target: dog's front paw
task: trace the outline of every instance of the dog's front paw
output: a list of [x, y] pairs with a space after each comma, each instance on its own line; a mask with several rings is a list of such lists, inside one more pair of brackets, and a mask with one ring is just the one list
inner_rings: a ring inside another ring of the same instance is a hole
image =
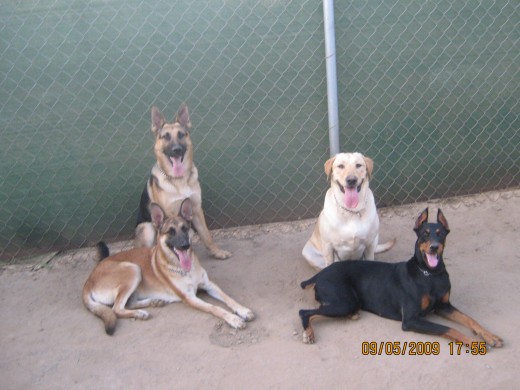
[[302, 340], [304, 344], [314, 344], [315, 341], [313, 329], [309, 328], [308, 329], [304, 330]]
[[492, 347], [499, 348], [503, 346], [503, 340], [499, 337], [491, 333], [487, 332], [483, 334], [482, 335], [482, 336], [488, 345]]
[[135, 314], [134, 318], [137, 319], [142, 320], [146, 320], [150, 318], [151, 317], [149, 313], [147, 311], [143, 310], [135, 310]]
[[246, 323], [243, 319], [236, 315], [230, 313], [226, 316], [225, 320], [232, 328], [237, 329], [243, 329], [246, 327]]
[[232, 255], [232, 253], [228, 251], [218, 248], [214, 248], [216, 249], [211, 250], [211, 256], [217, 259], [221, 259], [222, 260], [230, 258]]
[[243, 307], [236, 310], [236, 314], [244, 320], [247, 321], [252, 321], [255, 317], [255, 315], [250, 309]]

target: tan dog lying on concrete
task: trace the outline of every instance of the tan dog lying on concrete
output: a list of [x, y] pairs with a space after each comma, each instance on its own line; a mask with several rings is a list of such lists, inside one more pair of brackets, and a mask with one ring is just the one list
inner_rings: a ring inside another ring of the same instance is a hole
[[[132, 318], [145, 320], [149, 318], [148, 312], [140, 309], [150, 306], [160, 306], [174, 302], [182, 301], [195, 308], [212, 314], [224, 320], [233, 328], [245, 328], [245, 322], [253, 319], [254, 315], [252, 311], [238, 303], [222, 291], [216, 284], [209, 280], [208, 276], [191, 247], [190, 224], [192, 217], [191, 201], [187, 199], [181, 203], [179, 215], [166, 218], [163, 210], [156, 204], [151, 205], [152, 222], [157, 228], [157, 244], [151, 248], [138, 248], [122, 252], [109, 256], [108, 249], [104, 243], [99, 243], [98, 247], [102, 260], [95, 268], [84, 285], [83, 294], [83, 302], [90, 311], [104, 321], [106, 334], [114, 334], [117, 318]], [[196, 296], [198, 288], [204, 290], [212, 297], [225, 303], [236, 315], [220, 307], [207, 303]]]
[[324, 207], [319, 217], [312, 235], [301, 252], [311, 266], [319, 270], [339, 260], [357, 260], [362, 259], [373, 260], [375, 253], [384, 252], [392, 248], [395, 243], [395, 239], [378, 246], [378, 238], [379, 222], [373, 194], [369, 187], [369, 183], [373, 170], [373, 161], [359, 153], [339, 153], [325, 163], [325, 171], [330, 183], [330, 187], [325, 196]]

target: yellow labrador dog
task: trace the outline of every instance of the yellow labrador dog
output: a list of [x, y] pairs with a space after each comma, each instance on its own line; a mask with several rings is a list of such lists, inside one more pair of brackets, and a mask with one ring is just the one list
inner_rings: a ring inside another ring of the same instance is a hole
[[377, 213], [373, 194], [369, 187], [369, 183], [373, 170], [373, 160], [358, 153], [339, 153], [325, 163], [325, 171], [330, 183], [330, 187], [325, 196], [324, 207], [319, 217], [312, 235], [301, 252], [311, 266], [319, 270], [339, 260], [355, 260], [364, 259], [373, 260], [375, 253], [384, 252], [392, 248], [395, 243], [395, 239], [382, 244], [378, 244], [379, 219]]

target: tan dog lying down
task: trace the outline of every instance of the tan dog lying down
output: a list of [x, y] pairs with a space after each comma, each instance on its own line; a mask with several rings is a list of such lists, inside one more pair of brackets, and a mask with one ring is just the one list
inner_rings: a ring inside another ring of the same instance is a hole
[[[157, 244], [151, 248], [137, 248], [109, 256], [108, 249], [104, 243], [98, 244], [101, 260], [92, 272], [84, 286], [83, 293], [83, 302], [90, 311], [104, 321], [106, 334], [114, 334], [117, 318], [132, 318], [144, 320], [149, 318], [149, 313], [141, 309], [151, 306], [160, 306], [170, 303], [181, 301], [199, 310], [210, 313], [227, 322], [232, 328], [245, 328], [245, 321], [251, 321], [254, 317], [253, 312], [235, 301], [210, 280], [191, 247], [190, 222], [193, 217], [192, 204], [189, 198], [182, 202], [179, 214], [166, 218], [163, 210], [156, 204], [152, 204], [150, 209], [152, 222], [157, 230]], [[204, 290], [212, 297], [226, 304], [233, 313], [221, 307], [204, 301], [196, 295], [199, 289]]]
[[395, 239], [379, 245], [378, 240], [379, 221], [377, 213], [373, 194], [369, 187], [369, 182], [373, 169], [373, 161], [359, 153], [339, 153], [325, 163], [325, 171], [330, 183], [330, 187], [325, 196], [324, 207], [319, 217], [312, 235], [301, 252], [311, 266], [320, 270], [338, 260], [355, 260], [364, 259], [373, 260], [375, 253], [384, 252], [392, 248], [395, 243]]

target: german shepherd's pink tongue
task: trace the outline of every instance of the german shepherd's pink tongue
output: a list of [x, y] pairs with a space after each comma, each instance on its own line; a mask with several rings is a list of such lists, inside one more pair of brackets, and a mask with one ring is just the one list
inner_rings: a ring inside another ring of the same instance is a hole
[[192, 265], [192, 261], [190, 256], [189, 255], [187, 250], [176, 250], [180, 260], [180, 265], [183, 270], [189, 272], [191, 269]]
[[431, 268], [435, 268], [438, 264], [439, 260], [438, 259], [437, 254], [430, 254], [426, 253], [427, 262], [429, 267]]
[[356, 187], [352, 188], [349, 188], [345, 187], [344, 200], [346, 209], [347, 208], [356, 208], [358, 205], [359, 199], [359, 195]]
[[176, 177], [182, 177], [184, 174], [185, 168], [184, 170], [183, 158], [181, 157], [170, 157], [171, 163], [172, 161], [172, 166], [173, 176]]

